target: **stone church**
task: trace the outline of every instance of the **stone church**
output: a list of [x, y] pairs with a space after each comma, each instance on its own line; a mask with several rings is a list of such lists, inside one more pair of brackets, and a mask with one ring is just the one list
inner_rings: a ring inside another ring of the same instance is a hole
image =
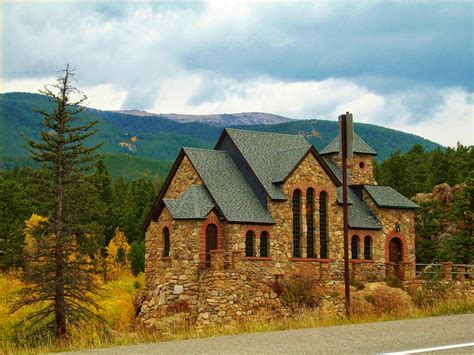
[[[309, 272], [320, 280], [322, 287], [329, 282], [337, 282], [343, 279], [343, 224], [341, 163], [338, 152], [339, 136], [319, 152], [301, 135], [278, 134], [234, 129], [224, 129], [214, 149], [182, 148], [146, 221], [146, 300], [142, 307], [142, 318], [146, 321], [164, 316], [174, 309], [184, 309], [194, 315], [196, 321], [204, 324], [225, 322], [265, 309], [274, 312], [280, 306], [278, 294], [272, 291], [272, 282], [302, 271]], [[354, 133], [354, 156], [348, 161], [349, 179], [349, 235], [352, 277], [368, 281], [383, 280], [387, 274], [394, 274], [401, 279], [410, 279], [414, 276], [415, 260], [415, 232], [414, 211], [418, 206], [390, 187], [376, 185], [373, 170], [373, 158], [377, 153], [361, 138]]]

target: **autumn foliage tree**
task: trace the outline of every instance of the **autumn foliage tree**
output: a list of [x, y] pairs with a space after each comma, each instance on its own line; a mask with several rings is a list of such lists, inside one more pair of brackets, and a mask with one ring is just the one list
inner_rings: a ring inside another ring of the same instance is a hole
[[109, 279], [115, 279], [124, 274], [131, 274], [131, 267], [129, 257], [130, 250], [130, 246], [127, 241], [127, 239], [123, 231], [117, 228], [113, 237], [110, 241], [106, 249], [106, 255], [107, 274]]
[[[96, 314], [93, 310], [96, 305], [92, 297], [97, 288], [94, 275], [96, 271], [94, 254], [98, 246], [93, 237], [97, 230], [97, 224], [93, 215], [95, 206], [91, 206], [94, 191], [85, 173], [92, 169], [95, 158], [95, 153], [101, 144], [86, 145], [87, 140], [95, 133], [94, 127], [98, 121], [83, 121], [80, 114], [85, 108], [86, 96], [81, 94], [72, 84], [74, 72], [68, 64], [63, 72], [59, 75], [55, 84], [46, 86], [40, 92], [50, 98], [54, 108], [54, 112], [36, 111], [43, 116], [41, 123], [40, 141], [25, 139], [32, 158], [43, 165], [45, 170], [43, 185], [53, 206], [46, 220], [41, 220], [37, 229], [30, 239], [31, 248], [27, 253], [27, 259], [22, 277], [26, 286], [12, 305], [12, 312], [28, 305], [36, 304], [39, 310], [31, 315], [29, 320], [37, 325], [44, 325], [47, 329], [54, 330], [56, 338], [63, 339], [67, 336], [67, 326], [81, 320], [95, 318]], [[80, 96], [79, 100], [73, 100], [74, 96]]]

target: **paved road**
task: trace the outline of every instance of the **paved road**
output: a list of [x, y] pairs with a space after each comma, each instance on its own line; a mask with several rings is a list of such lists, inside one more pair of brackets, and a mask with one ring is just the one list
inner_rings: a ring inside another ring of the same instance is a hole
[[439, 347], [456, 344], [470, 344], [472, 345], [449, 349], [441, 349], [422, 352], [431, 354], [454, 353], [459, 354], [464, 353], [474, 354], [474, 314], [395, 321], [295, 330], [227, 336], [179, 341], [144, 344], [103, 349], [86, 352], [89, 354], [236, 354], [299, 354], [304, 353], [337, 354], [355, 353], [360, 354], [387, 353]]

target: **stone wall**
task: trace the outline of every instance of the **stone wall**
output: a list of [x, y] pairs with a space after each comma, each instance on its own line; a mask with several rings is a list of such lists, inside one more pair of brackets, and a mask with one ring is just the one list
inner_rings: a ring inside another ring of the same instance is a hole
[[[353, 157], [347, 160], [348, 171], [350, 172], [350, 184], [354, 185], [359, 184], [377, 184], [374, 177], [373, 155], [356, 153], [355, 153]], [[329, 155], [330, 159], [342, 170], [342, 161], [338, 153]]]
[[193, 166], [190, 160], [185, 156], [184, 157], [176, 172], [174, 177], [164, 196], [166, 198], [175, 199], [188, 189], [193, 185], [204, 185], [202, 180]]
[[[199, 283], [199, 270], [200, 234], [202, 221], [173, 221], [166, 207], [162, 213], [158, 222], [153, 222], [148, 229], [146, 236], [145, 270], [146, 280], [146, 301], [142, 310], [144, 322], [154, 322], [157, 318], [169, 314], [168, 310], [184, 300], [189, 307], [198, 307]], [[163, 257], [163, 230], [166, 226], [170, 230], [170, 250], [169, 257]]]
[[[146, 234], [146, 300], [143, 304], [141, 318], [143, 324], [150, 325], [180, 309], [185, 309], [190, 319], [201, 325], [226, 323], [251, 315], [259, 315], [271, 318], [285, 312], [280, 299], [272, 290], [271, 286], [275, 279], [301, 273], [309, 273], [323, 285], [343, 281], [343, 251], [342, 208], [336, 201], [336, 186], [319, 164], [313, 155], [309, 153], [281, 187], [283, 192], [289, 197], [287, 201], [268, 201], [268, 209], [276, 223], [272, 225], [259, 225], [227, 223], [213, 210], [206, 220], [174, 220], [165, 207], [157, 221], [150, 224]], [[411, 265], [414, 261], [414, 211], [378, 208], [366, 193], [364, 198], [383, 224], [383, 231], [350, 230], [349, 238], [356, 233], [359, 237], [359, 260], [351, 261], [351, 276], [366, 281], [383, 280], [387, 270], [387, 242], [394, 236], [400, 236], [404, 244], [406, 277], [411, 277]], [[306, 243], [307, 228], [306, 213], [306, 193], [309, 188], [314, 189], [314, 235], [316, 256], [320, 256], [319, 209], [319, 192], [326, 191], [328, 198], [328, 258], [307, 258]], [[165, 194], [165, 198], [176, 198], [192, 185], [199, 185], [203, 183], [188, 158], [184, 157], [171, 184]], [[301, 229], [301, 258], [293, 258], [292, 194], [296, 188], [302, 191]], [[205, 268], [205, 236], [206, 226], [212, 222], [218, 229], [218, 250], [212, 252], [211, 267]], [[255, 233], [255, 257], [245, 257], [245, 236], [250, 229]], [[269, 255], [263, 258], [259, 253], [259, 244], [262, 231], [269, 234]], [[372, 261], [363, 260], [363, 238], [368, 235], [372, 238]], [[170, 257], [163, 257], [163, 228], [168, 228], [170, 232]], [[400, 224], [401, 232], [394, 234], [395, 224]], [[370, 160], [364, 167], [371, 169], [371, 155]]]
[[[402, 257], [403, 255], [403, 271], [405, 279], [409, 279], [414, 277], [415, 257], [415, 210], [388, 208], [379, 208], [367, 192], [364, 189], [363, 198], [382, 224], [382, 230], [378, 232], [377, 244], [376, 248], [374, 242], [374, 252], [378, 253], [377, 258], [384, 261], [389, 264], [389, 243], [391, 239], [397, 237], [402, 242], [403, 248]], [[383, 251], [385, 255], [379, 255]]]

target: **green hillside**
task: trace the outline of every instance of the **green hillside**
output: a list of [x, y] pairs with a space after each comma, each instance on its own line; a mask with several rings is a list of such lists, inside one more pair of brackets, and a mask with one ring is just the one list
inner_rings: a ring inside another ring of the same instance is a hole
[[[104, 142], [101, 153], [105, 154], [105, 160], [113, 176], [135, 177], [143, 173], [155, 176], [154, 172], [164, 175], [183, 146], [203, 148], [212, 148], [223, 128], [198, 122], [182, 123], [156, 116], [147, 116], [143, 117], [93, 109], [88, 109], [83, 114], [84, 120], [99, 119], [98, 132], [92, 139], [91, 143]], [[32, 110], [36, 109], [51, 110], [51, 104], [45, 96], [31, 93], [8, 93], [0, 95], [0, 169], [10, 169], [16, 166], [33, 165], [24, 146], [23, 136], [38, 139], [41, 116]], [[416, 144], [420, 144], [429, 152], [440, 145], [414, 135], [373, 125], [356, 123], [354, 130], [379, 153], [377, 160], [383, 160], [397, 150], [407, 152]], [[318, 120], [294, 120], [290, 122], [273, 125], [250, 125], [238, 127], [244, 129], [293, 134], [317, 132], [317, 135], [308, 135], [308, 139], [317, 149], [321, 149], [337, 135], [338, 125], [336, 121]]]

